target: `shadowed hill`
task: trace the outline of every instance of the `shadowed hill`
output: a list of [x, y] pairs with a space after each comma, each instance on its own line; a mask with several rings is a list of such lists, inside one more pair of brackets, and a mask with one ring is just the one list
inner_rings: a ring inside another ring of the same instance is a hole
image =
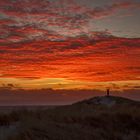
[[76, 104], [84, 104], [99, 105], [111, 106], [116, 105], [136, 105], [140, 104], [140, 102], [125, 98], [116, 96], [98, 96], [100, 97], [96, 97], [85, 100], [75, 103]]
[[[0, 136], [3, 135], [3, 140], [140, 140], [140, 106], [139, 102], [135, 102], [135, 101], [119, 97], [109, 96], [103, 96], [101, 97], [96, 97], [86, 100], [70, 105], [64, 106], [60, 106], [44, 110], [22, 110], [16, 111], [6, 115], [0, 115]], [[13, 132], [14, 129], [14, 134]]]

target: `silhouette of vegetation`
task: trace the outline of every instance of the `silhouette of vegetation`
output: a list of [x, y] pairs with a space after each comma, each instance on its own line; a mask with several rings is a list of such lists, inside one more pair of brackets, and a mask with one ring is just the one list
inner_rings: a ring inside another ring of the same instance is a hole
[[140, 140], [140, 108], [139, 110], [140, 105], [139, 102], [136, 102], [129, 100], [117, 97], [109, 97], [113, 99], [111, 100], [116, 100], [116, 104], [112, 106], [108, 106], [100, 104], [88, 104], [89, 100], [83, 101], [72, 105], [53, 107], [55, 108], [49, 108], [45, 110], [24, 110], [14, 111], [10, 113], [4, 115], [0, 114], [0, 127], [14, 125], [16, 126], [16, 134], [10, 134], [7, 140]]

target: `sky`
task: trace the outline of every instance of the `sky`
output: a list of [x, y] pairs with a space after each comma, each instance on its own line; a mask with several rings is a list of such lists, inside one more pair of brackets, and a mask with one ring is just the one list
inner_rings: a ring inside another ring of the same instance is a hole
[[140, 90], [140, 31], [139, 27], [140, 23], [140, 0], [80, 0], [1, 0], [0, 3], [0, 91], [6, 94], [7, 99], [9, 96], [3, 90], [9, 90], [13, 93], [13, 90], [31, 90], [29, 91], [36, 90], [48, 89], [57, 90], [97, 90], [102, 91], [109, 87], [113, 91], [125, 91]]

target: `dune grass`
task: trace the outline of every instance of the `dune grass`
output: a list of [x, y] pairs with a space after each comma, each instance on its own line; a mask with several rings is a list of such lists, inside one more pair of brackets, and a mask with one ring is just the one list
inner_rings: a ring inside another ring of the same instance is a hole
[[87, 104], [81, 103], [83, 104], [76, 104], [68, 106], [63, 106], [45, 110], [36, 110], [32, 111], [22, 110], [13, 112], [5, 115], [1, 114], [0, 117], [0, 123], [1, 127], [3, 126], [7, 127], [7, 131], [9, 128], [9, 126], [13, 124], [16, 125], [16, 129], [17, 133], [11, 134], [5, 139], [10, 140], [140, 140], [140, 108], [139, 104], [129, 104], [117, 105], [110, 107], [105, 106], [101, 105], [95, 105]]

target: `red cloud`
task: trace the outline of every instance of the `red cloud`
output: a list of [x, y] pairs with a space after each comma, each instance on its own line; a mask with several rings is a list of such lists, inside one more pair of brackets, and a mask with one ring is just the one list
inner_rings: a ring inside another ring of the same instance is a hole
[[102, 33], [101, 36], [94, 34], [94, 36], [83, 36], [72, 38], [68, 38], [63, 41], [44, 41], [46, 40], [39, 41], [35, 41], [20, 43], [14, 43], [13, 47], [9, 43], [9, 46], [5, 46], [0, 50], [1, 56], [0, 62], [1, 72], [1, 77], [25, 78], [29, 77], [33, 78], [65, 78], [74, 80], [93, 81], [104, 81], [127, 80], [139, 80], [140, 69], [138, 69], [140, 62], [139, 56], [140, 52], [140, 39], [119, 38], [106, 34], [108, 35]]
[[87, 35], [82, 35], [82, 27], [88, 28], [87, 27], [91, 19], [104, 17], [105, 16], [109, 16], [120, 10], [127, 10], [130, 8], [139, 7], [139, 4], [133, 3], [124, 3], [124, 2], [108, 5], [110, 6], [96, 7], [90, 8], [79, 4], [74, 1], [70, 4], [70, 1], [63, 1], [60, 6], [60, 1], [54, 2], [44, 0], [40, 1], [36, 0], [31, 1], [31, 0], [21, 2], [17, 0], [12, 1], [10, 0], [0, 1], [0, 13], [1, 11], [0, 20], [0, 77], [25, 78], [42, 78], [46, 77], [55, 78], [63, 78], [87, 81], [100, 81], [123, 80], [135, 80], [140, 78], [139, 76], [140, 72], [138, 68], [140, 63], [140, 39], [115, 37], [106, 32], [98, 32], [90, 33]]

